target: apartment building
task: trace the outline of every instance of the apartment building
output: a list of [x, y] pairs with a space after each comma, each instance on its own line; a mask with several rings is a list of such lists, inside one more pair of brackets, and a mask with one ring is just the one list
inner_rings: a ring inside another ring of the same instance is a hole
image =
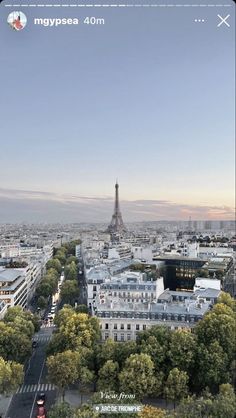
[[12, 269], [8, 268], [6, 269], [2, 268], [0, 271], [0, 301], [4, 301], [6, 305], [11, 307], [17, 305], [21, 305], [19, 306], [25, 307], [27, 303], [27, 295], [28, 287], [25, 275], [20, 269]]
[[152, 303], [148, 302], [144, 303], [130, 303], [118, 298], [112, 298], [108, 296], [101, 297], [97, 296], [93, 312], [99, 318], [102, 336], [102, 340], [106, 340], [107, 338], [111, 338], [116, 341], [121, 341], [136, 340], [138, 333], [147, 329], [155, 325], [163, 325], [168, 327], [173, 330], [176, 329], [187, 329], [191, 330], [196, 324], [210, 309], [213, 301], [216, 301], [222, 291], [215, 289], [206, 289], [202, 291], [192, 292], [175, 292], [167, 290], [158, 298], [158, 301]]

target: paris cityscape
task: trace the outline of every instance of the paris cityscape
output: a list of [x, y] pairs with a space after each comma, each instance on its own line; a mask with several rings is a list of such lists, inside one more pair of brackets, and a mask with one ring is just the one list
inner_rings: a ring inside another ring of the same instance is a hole
[[184, 1], [131, 0], [127, 2], [100, 2], [73, 0], [27, 0], [18, 2], [0, 1], [0, 66], [1, 76], [0, 109], [0, 418], [236, 418], [236, 273], [235, 167], [235, 4], [232, 0]]
[[[234, 317], [236, 290], [235, 267], [236, 238], [234, 221], [212, 220], [161, 221], [125, 223], [119, 199], [119, 185], [116, 181], [114, 192], [114, 209], [110, 223], [27, 224], [0, 224], [0, 333], [1, 397], [0, 404], [2, 416], [14, 418], [42, 416], [55, 417], [101, 417], [117, 415], [136, 417], [195, 417], [192, 411], [196, 404], [201, 404], [200, 411], [207, 411], [206, 417], [221, 417], [226, 408], [226, 417], [234, 417], [235, 401], [233, 386], [236, 372], [233, 367], [235, 326]], [[200, 395], [207, 387], [208, 393]], [[4, 377], [5, 368], [9, 373]]]

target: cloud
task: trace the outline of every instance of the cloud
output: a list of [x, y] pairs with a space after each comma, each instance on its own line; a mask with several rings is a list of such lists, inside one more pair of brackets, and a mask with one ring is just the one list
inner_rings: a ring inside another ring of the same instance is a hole
[[[110, 196], [83, 196], [72, 194], [60, 194], [51, 192], [7, 189], [0, 188], [0, 218], [1, 222], [21, 222], [25, 221], [34, 222], [104, 222], [108, 223], [110, 221], [114, 206], [114, 198]], [[122, 200], [120, 203], [123, 217], [125, 222], [139, 221], [172, 220], [188, 220], [189, 216], [194, 220], [213, 219], [234, 220], [234, 209], [226, 206], [189, 205], [172, 202], [164, 200]]]

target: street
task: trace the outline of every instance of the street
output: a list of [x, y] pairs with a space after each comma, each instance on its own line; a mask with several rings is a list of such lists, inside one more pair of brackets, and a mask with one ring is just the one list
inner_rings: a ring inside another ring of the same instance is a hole
[[25, 375], [24, 382], [13, 397], [7, 413], [6, 418], [35, 418], [37, 411], [36, 403], [37, 395], [43, 391], [46, 395], [46, 400], [45, 404], [46, 410], [55, 402], [56, 396], [56, 388], [46, 380], [47, 371], [45, 363], [46, 359], [45, 350], [50, 339], [54, 328], [42, 326], [39, 332], [35, 334], [34, 338], [38, 343], [37, 347], [34, 350], [25, 368]]

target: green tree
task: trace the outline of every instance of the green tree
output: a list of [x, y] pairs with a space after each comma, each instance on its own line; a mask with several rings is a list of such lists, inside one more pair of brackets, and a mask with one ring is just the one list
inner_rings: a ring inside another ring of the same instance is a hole
[[99, 414], [95, 412], [91, 406], [87, 405], [83, 405], [83, 406], [77, 409], [74, 414], [73, 418], [99, 418]]
[[98, 390], [112, 391], [117, 392], [118, 390], [118, 381], [119, 365], [118, 363], [111, 360], [108, 360], [100, 369], [98, 375], [99, 377], [97, 385]]
[[218, 341], [215, 341], [207, 346], [200, 344], [197, 349], [196, 354], [196, 359], [195, 370], [193, 376], [193, 386], [198, 392], [207, 387], [209, 387], [212, 392], [215, 392], [218, 388], [219, 384], [226, 383], [229, 379], [228, 358], [227, 353], [224, 352], [223, 348], [219, 345]]
[[177, 330], [172, 333], [170, 342], [168, 356], [170, 360], [171, 369], [176, 367], [181, 370], [185, 371], [189, 373], [193, 367], [195, 358], [196, 349], [197, 347], [195, 335], [187, 330]]
[[37, 306], [41, 309], [45, 309], [47, 307], [48, 303], [47, 299], [45, 297], [41, 296], [40, 295], [37, 301]]
[[188, 382], [189, 378], [187, 373], [183, 371], [181, 371], [177, 368], [173, 368], [169, 373], [164, 389], [164, 393], [167, 399], [174, 402], [174, 407], [177, 400], [180, 400], [188, 395]]
[[11, 326], [11, 324], [0, 321], [0, 356], [6, 360], [10, 360], [22, 363], [30, 356], [32, 350], [31, 347], [31, 339], [27, 335], [23, 333], [18, 331]]
[[59, 259], [55, 258], [48, 260], [47, 264], [46, 265], [47, 270], [52, 269], [54, 269], [60, 274], [62, 270], [62, 267], [60, 262]]
[[61, 287], [61, 293], [60, 293], [62, 301], [65, 303], [69, 304], [73, 304], [74, 300], [79, 296], [79, 290], [77, 282], [74, 280], [68, 280], [64, 282]]
[[151, 356], [152, 361], [154, 362], [155, 368], [157, 371], [161, 370], [166, 373], [168, 370], [168, 364], [169, 362], [168, 355], [172, 332], [167, 327], [161, 326], [154, 326], [149, 329], [138, 334], [137, 339], [138, 350]]
[[219, 393], [216, 397], [215, 401], [213, 404], [213, 417], [216, 418], [235, 418], [236, 404], [236, 396], [233, 387], [229, 384], [222, 384], [219, 388]]
[[113, 340], [112, 338], [108, 338], [104, 343], [96, 347], [97, 349], [97, 361], [98, 369], [100, 369], [108, 360], [112, 360], [112, 362], [115, 358], [116, 348], [118, 343]]
[[73, 260], [70, 264], [66, 265], [65, 270], [65, 276], [66, 280], [77, 280], [77, 275], [78, 277], [77, 270], [77, 266], [75, 262]]
[[213, 402], [213, 397], [210, 395], [206, 398], [202, 396], [202, 397], [197, 398], [195, 394], [194, 396], [191, 397], [189, 396], [181, 401], [181, 402], [177, 407], [175, 414], [171, 414], [170, 417], [177, 418], [215, 418], [212, 414]]
[[114, 360], [117, 361], [121, 369], [123, 366], [127, 358], [132, 354], [136, 354], [137, 352], [137, 346], [135, 341], [127, 341], [120, 344], [121, 343], [116, 343], [115, 347]]
[[56, 354], [55, 356], [51, 356], [47, 358], [48, 376], [48, 380], [52, 383], [61, 391], [63, 400], [64, 401], [65, 390], [70, 384], [75, 383], [78, 379], [79, 375], [80, 359], [80, 354], [77, 352], [73, 352], [69, 350]]
[[69, 256], [66, 260], [66, 265], [68, 265], [72, 263], [73, 261], [77, 266], [78, 261], [77, 257], [72, 255], [73, 256]]
[[88, 314], [88, 307], [86, 305], [80, 304], [82, 305], [78, 305], [75, 309], [76, 312], [80, 313], [84, 313]]
[[74, 411], [70, 405], [66, 402], [64, 402], [59, 404], [53, 405], [48, 414], [48, 418], [74, 418]]
[[0, 394], [7, 394], [12, 393], [17, 390], [19, 386], [23, 381], [24, 374], [23, 369], [23, 365], [17, 363], [12, 361], [6, 362], [1, 356], [0, 358]]
[[55, 260], [59, 260], [62, 266], [64, 266], [66, 262], [66, 252], [62, 251], [62, 250], [58, 251], [57, 251], [56, 255], [54, 257]]
[[236, 402], [234, 390], [232, 386], [228, 384], [224, 384], [219, 387], [219, 392], [214, 398], [210, 393], [206, 392], [203, 396], [197, 398], [196, 395], [184, 399], [177, 408], [174, 417], [179, 418], [223, 418], [235, 418]]
[[140, 413], [138, 413], [138, 418], [166, 418], [167, 416], [166, 412], [163, 410], [159, 408], [154, 407], [149, 405], [145, 405]]
[[36, 289], [36, 294], [38, 298], [41, 296], [45, 298], [46, 299], [50, 296], [52, 295], [53, 291], [52, 284], [50, 280], [43, 279], [39, 284], [37, 288]]
[[94, 373], [91, 371], [86, 367], [81, 367], [79, 374], [79, 382], [80, 400], [82, 405], [83, 399], [83, 394], [87, 393], [89, 388], [88, 389], [89, 384], [93, 383], [94, 379]]
[[[142, 399], [146, 394], [146, 396], [152, 392], [155, 381], [153, 373], [154, 371], [154, 365], [152, 360], [150, 356], [146, 354], [132, 354], [126, 361], [123, 369], [119, 375], [120, 387], [121, 390], [127, 393], [135, 394], [137, 397], [137, 399]], [[131, 376], [135, 376], [135, 379], [131, 379]]]
[[211, 312], [207, 313], [201, 321], [199, 321], [195, 328], [195, 332], [197, 336], [198, 344], [201, 343], [206, 346], [209, 346], [212, 342], [218, 341], [218, 342], [228, 356], [230, 361], [232, 361], [235, 355], [235, 342], [234, 338], [236, 334], [236, 323], [234, 313], [231, 308], [226, 305], [222, 304], [216, 304]]
[[224, 304], [231, 308], [234, 312], [236, 309], [236, 305], [235, 300], [231, 297], [229, 293], [223, 292], [222, 291], [217, 301], [217, 303]]

